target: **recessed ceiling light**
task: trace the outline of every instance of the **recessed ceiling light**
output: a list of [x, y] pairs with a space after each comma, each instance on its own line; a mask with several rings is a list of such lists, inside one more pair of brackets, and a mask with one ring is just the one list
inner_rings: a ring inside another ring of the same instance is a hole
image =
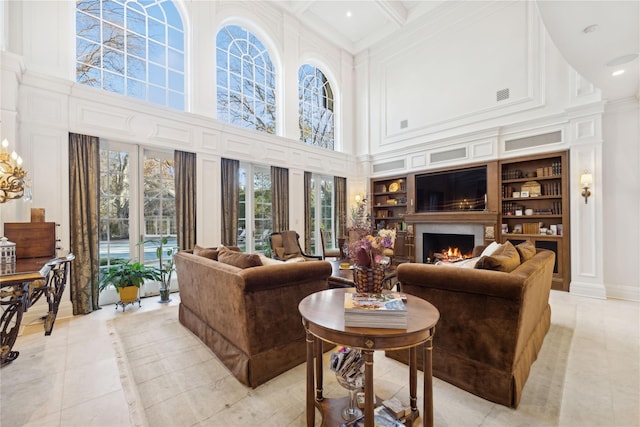
[[588, 34], [594, 32], [598, 29], [598, 24], [593, 24], [586, 27], [582, 30], [584, 34]]
[[347, 11], [346, 14], [346, 16], [350, 18], [352, 16], [352, 12], [351, 11]]
[[629, 54], [618, 57], [613, 59], [606, 64], [608, 66], [618, 66], [632, 61], [636, 59], [639, 55], [637, 53], [633, 54]]
[[612, 73], [612, 76], [618, 76], [624, 74], [625, 70], [623, 69], [619, 69], [621, 70], [617, 70]]

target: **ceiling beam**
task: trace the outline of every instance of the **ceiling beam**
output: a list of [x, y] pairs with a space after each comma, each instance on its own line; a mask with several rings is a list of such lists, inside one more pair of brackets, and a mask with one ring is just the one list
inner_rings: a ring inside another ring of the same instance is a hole
[[395, 0], [376, 0], [375, 2], [378, 6], [392, 22], [393, 22], [399, 27], [403, 26], [406, 22], [408, 17], [408, 13], [407, 9], [403, 6], [402, 2]]

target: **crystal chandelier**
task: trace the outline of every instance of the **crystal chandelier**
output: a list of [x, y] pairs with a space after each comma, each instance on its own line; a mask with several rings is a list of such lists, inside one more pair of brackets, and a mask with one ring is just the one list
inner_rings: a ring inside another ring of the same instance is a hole
[[13, 199], [18, 199], [23, 197], [24, 192], [26, 172], [22, 168], [22, 159], [14, 150], [10, 155], [8, 152], [9, 141], [5, 138], [2, 142], [0, 152], [0, 203], [4, 203], [8, 200]]

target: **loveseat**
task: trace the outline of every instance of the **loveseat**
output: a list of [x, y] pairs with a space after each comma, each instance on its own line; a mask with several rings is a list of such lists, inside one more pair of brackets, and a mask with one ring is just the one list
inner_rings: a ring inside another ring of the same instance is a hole
[[305, 334], [298, 308], [300, 301], [308, 295], [327, 288], [327, 279], [331, 273], [331, 265], [324, 261], [313, 261], [282, 263], [269, 262], [272, 265], [261, 265], [261, 257], [229, 251], [226, 247], [220, 251], [214, 248], [203, 250], [197, 246], [194, 250], [181, 251], [175, 255], [175, 264], [180, 287], [179, 321], [203, 341], [240, 382], [253, 388], [290, 369], [306, 360]]
[[[410, 263], [398, 265], [397, 276], [403, 292], [420, 297], [432, 303], [441, 313], [433, 343], [433, 375], [458, 387], [491, 401], [514, 408], [518, 406], [531, 366], [536, 359], [550, 325], [551, 308], [548, 303], [555, 260], [555, 252], [536, 249], [527, 241], [508, 262], [518, 262], [506, 268], [511, 272], [497, 271], [505, 267], [501, 256], [484, 256], [473, 263], [493, 270], [478, 268], [460, 268], [452, 266]], [[408, 351], [387, 351], [386, 355], [408, 364]], [[522, 255], [523, 246], [529, 251]]]

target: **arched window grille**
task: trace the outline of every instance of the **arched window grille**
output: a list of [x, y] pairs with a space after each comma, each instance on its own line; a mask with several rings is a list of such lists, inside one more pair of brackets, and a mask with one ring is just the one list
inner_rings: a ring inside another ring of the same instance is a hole
[[305, 64], [300, 67], [298, 74], [299, 87], [298, 91], [299, 95], [299, 118], [300, 140], [308, 144], [332, 150], [334, 150], [334, 100], [333, 91], [325, 75], [318, 68], [308, 64]]

